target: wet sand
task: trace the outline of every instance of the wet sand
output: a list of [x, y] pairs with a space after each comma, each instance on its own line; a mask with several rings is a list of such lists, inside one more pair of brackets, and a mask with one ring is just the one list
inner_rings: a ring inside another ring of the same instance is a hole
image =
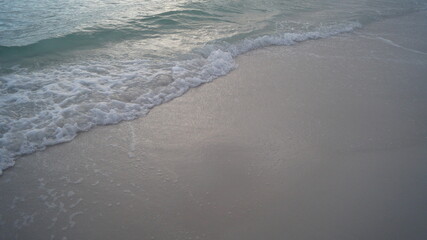
[[13, 168], [6, 170], [0, 178], [0, 239], [205, 239], [209, 240], [260, 239], [408, 239], [427, 240], [427, 12], [421, 12], [376, 23], [356, 32], [322, 40], [310, 41], [287, 47], [271, 47], [251, 52], [238, 58], [239, 67], [228, 75], [190, 91], [183, 96], [153, 109], [147, 117], [113, 126], [100, 127], [80, 135], [72, 142], [51, 147], [44, 151], [21, 158]]

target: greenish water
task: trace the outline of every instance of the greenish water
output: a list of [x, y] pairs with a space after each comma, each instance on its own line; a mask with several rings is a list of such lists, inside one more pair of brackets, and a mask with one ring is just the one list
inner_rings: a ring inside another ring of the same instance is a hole
[[273, 45], [291, 45], [305, 40], [323, 38], [350, 31], [375, 21], [426, 9], [427, 0], [251, 0], [171, 1], [149, 0], [145, 1], [125, 0], [120, 1], [106, 0], [102, 1], [94, 0], [20, 0], [10, 1], [0, 0], [0, 170], [12, 166], [16, 157], [42, 149], [48, 146], [73, 139], [78, 132], [87, 130], [97, 125], [113, 124], [143, 116], [153, 107], [183, 94], [189, 89], [228, 73], [235, 67], [234, 58], [242, 53], [258, 48]]

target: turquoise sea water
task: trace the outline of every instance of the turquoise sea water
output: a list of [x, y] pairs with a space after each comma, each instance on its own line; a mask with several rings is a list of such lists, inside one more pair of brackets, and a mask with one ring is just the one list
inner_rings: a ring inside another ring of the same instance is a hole
[[43, 149], [47, 146], [71, 140], [81, 131], [86, 131], [97, 125], [113, 124], [143, 116], [153, 107], [183, 94], [189, 89], [226, 74], [236, 67], [234, 57], [257, 48], [274, 45], [291, 45], [302, 41], [323, 38], [353, 30], [375, 21], [426, 9], [427, 0], [226, 0], [194, 1], [178, 0], [172, 1], [150, 0], [141, 1], [131, 0], [116, 1], [112, 0], [16, 0], [12, 1], [0, 0], [0, 171], [13, 165], [18, 156]]

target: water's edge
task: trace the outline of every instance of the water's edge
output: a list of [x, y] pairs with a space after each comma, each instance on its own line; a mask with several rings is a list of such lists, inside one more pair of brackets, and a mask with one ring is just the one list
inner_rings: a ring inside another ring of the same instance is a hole
[[[274, 35], [267, 35], [251, 39], [245, 39], [233, 45], [207, 45], [201, 51], [205, 54], [205, 58], [201, 63], [199, 59], [192, 59], [181, 63], [180, 65], [173, 67], [172, 80], [161, 74], [155, 76], [159, 79], [166, 82], [168, 88], [158, 92], [149, 92], [139, 97], [137, 102], [130, 103], [116, 102], [112, 102], [107, 106], [97, 106], [91, 109], [91, 118], [89, 123], [81, 126], [73, 126], [65, 124], [62, 129], [57, 129], [58, 132], [53, 133], [54, 138], [45, 138], [35, 145], [28, 144], [23, 147], [21, 146], [20, 151], [16, 153], [7, 152], [4, 148], [0, 150], [0, 176], [2, 171], [14, 166], [16, 160], [23, 156], [39, 151], [43, 150], [47, 147], [73, 140], [80, 132], [85, 132], [99, 125], [108, 125], [117, 124], [123, 121], [130, 121], [147, 115], [151, 109], [169, 101], [182, 95], [190, 89], [212, 81], [222, 76], [226, 75], [236, 68], [235, 60], [238, 56], [257, 49], [273, 46], [288, 46], [307, 41], [327, 38], [345, 33], [351, 33], [358, 29], [362, 29], [367, 26], [374, 23], [384, 21], [390, 18], [384, 18], [380, 20], [363, 25], [357, 22], [353, 22], [320, 29], [311, 32], [299, 33], [285, 33]], [[423, 10], [390, 17], [393, 18], [398, 18], [402, 16], [414, 14]], [[113, 111], [106, 112], [102, 112], [103, 107], [108, 108]], [[28, 136], [32, 134], [36, 137], [37, 133], [33, 133], [29, 131]]]

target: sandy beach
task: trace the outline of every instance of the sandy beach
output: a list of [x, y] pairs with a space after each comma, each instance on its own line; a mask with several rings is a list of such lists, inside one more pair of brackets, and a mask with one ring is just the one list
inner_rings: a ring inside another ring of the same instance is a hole
[[360, 30], [326, 39], [309, 41], [286, 47], [267, 47], [237, 57], [238, 68], [226, 76], [191, 90], [183, 96], [155, 108], [145, 117], [133, 121], [97, 128], [79, 135], [76, 139], [18, 159], [15, 166], [5, 171], [0, 178], [0, 240], [29, 239], [33, 240], [62, 239], [204, 239], [208, 240], [321, 239], [423, 240], [427, 238], [427, 12], [421, 12], [371, 24]]

